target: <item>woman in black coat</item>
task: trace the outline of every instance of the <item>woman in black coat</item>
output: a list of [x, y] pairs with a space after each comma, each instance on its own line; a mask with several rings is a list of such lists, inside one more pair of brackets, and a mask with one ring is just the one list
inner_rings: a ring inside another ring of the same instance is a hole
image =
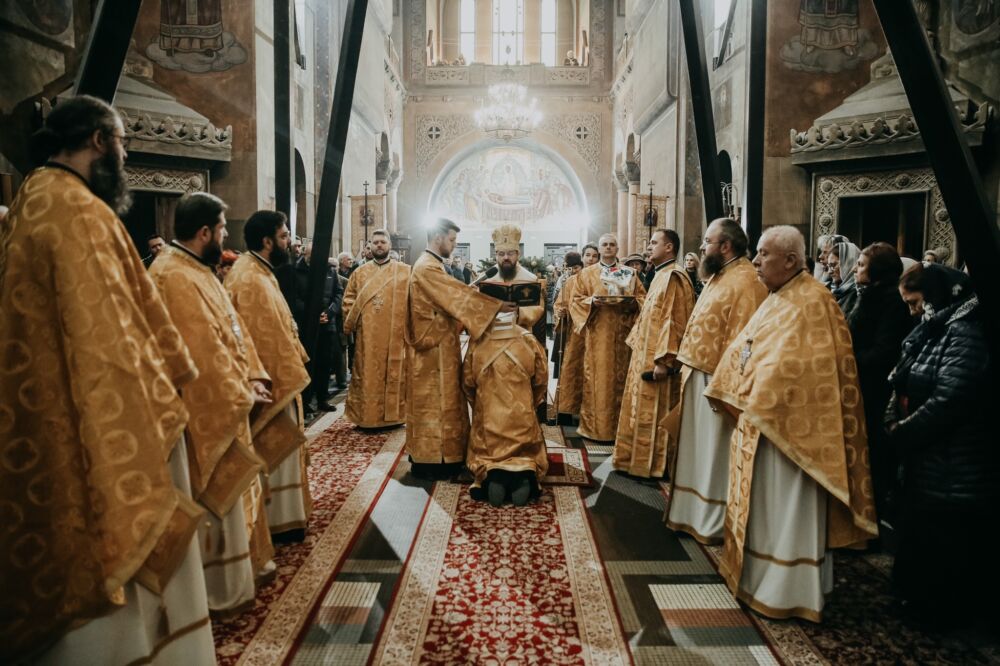
[[896, 486], [898, 463], [883, 429], [883, 419], [891, 391], [888, 378], [899, 357], [902, 341], [913, 327], [914, 321], [898, 292], [898, 283], [903, 270], [903, 264], [894, 247], [888, 243], [877, 242], [862, 250], [857, 260], [855, 275], [857, 298], [847, 318], [858, 368], [859, 382], [862, 395], [868, 436], [871, 473], [879, 519], [894, 525], [894, 519], [889, 510]]
[[891, 442], [900, 453], [903, 469], [900, 541], [893, 571], [893, 588], [909, 616], [921, 622], [955, 625], [992, 605], [997, 576], [988, 568], [996, 559], [996, 511], [1000, 503], [1000, 465], [995, 424], [997, 404], [992, 363], [978, 301], [965, 274], [937, 264], [917, 264], [903, 275], [898, 290], [913, 314], [922, 314], [922, 320], [903, 342], [902, 355], [889, 380], [895, 393], [886, 416]]

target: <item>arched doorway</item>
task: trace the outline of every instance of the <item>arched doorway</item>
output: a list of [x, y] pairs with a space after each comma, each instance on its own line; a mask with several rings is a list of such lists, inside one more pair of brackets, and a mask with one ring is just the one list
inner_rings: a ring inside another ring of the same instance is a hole
[[542, 258], [558, 264], [566, 250], [577, 248], [584, 240], [589, 221], [586, 197], [578, 177], [557, 154], [536, 144], [509, 145], [482, 141], [454, 157], [437, 178], [429, 196], [428, 213], [454, 219], [462, 228], [460, 253], [474, 261], [491, 258], [491, 230], [503, 224], [516, 224], [522, 228], [523, 255]]

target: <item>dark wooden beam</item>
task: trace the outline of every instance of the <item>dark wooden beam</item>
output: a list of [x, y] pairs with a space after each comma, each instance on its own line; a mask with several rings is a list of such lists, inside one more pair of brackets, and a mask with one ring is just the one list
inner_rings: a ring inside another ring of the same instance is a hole
[[141, 0], [99, 0], [76, 80], [73, 90], [74, 95], [86, 94], [100, 98], [109, 103], [113, 103], [118, 84], [141, 5]]
[[765, 154], [765, 97], [767, 42], [767, 0], [752, 0], [749, 33], [748, 66], [749, 70], [748, 90], [747, 143], [747, 156], [745, 162], [745, 204], [742, 215], [752, 253], [756, 251], [756, 246], [762, 232], [763, 189]]
[[699, 0], [679, 0], [682, 32], [685, 49], [701, 172], [702, 186], [706, 219], [710, 221], [723, 215], [722, 195], [717, 160], [718, 154], [707, 63], [707, 59]]
[[348, 0], [329, 124], [321, 182], [319, 189], [309, 277], [309, 289], [307, 294], [304, 337], [306, 349], [312, 358], [316, 358], [318, 333], [323, 290], [326, 278], [335, 217], [337, 213], [338, 200], [346, 142], [351, 115], [368, 0]]
[[726, 22], [724, 26], [723, 36], [718, 53], [713, 59], [713, 69], [718, 69], [726, 61], [726, 53], [729, 47], [731, 41], [735, 16], [735, 12], [738, 0], [730, 0], [729, 8]]
[[996, 279], [995, 269], [1000, 263], [1000, 236], [995, 213], [988, 199], [938, 62], [912, 4], [909, 0], [874, 0], [874, 5], [904, 88], [930, 162], [987, 322], [991, 330], [994, 350], [1000, 347], [1000, 280]]
[[291, 217], [293, 159], [292, 154], [290, 80], [291, 75], [290, 58], [290, 0], [273, 0], [274, 26], [273, 42], [274, 64], [274, 138], [275, 180], [275, 209]]

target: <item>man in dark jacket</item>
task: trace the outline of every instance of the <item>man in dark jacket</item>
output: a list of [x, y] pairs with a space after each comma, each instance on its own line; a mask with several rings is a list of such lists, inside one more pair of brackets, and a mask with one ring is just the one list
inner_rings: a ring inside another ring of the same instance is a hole
[[[303, 403], [307, 411], [311, 409], [311, 402], [315, 397], [317, 409], [324, 411], [335, 411], [336, 407], [329, 403], [329, 385], [334, 337], [336, 333], [336, 321], [339, 316], [342, 293], [335, 271], [328, 264], [322, 300], [316, 357], [311, 359], [309, 365], [311, 383], [303, 393]], [[294, 272], [295, 304], [292, 309], [299, 327], [300, 335], [305, 331], [305, 310], [308, 291], [312, 242], [305, 245], [302, 258], [296, 263]]]

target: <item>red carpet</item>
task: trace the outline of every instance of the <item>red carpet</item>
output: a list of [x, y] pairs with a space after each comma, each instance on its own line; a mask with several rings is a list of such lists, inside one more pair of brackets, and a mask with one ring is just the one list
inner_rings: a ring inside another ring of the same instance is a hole
[[[317, 600], [318, 593], [334, 575], [359, 527], [377, 498], [399, 456], [405, 438], [402, 428], [387, 433], [361, 434], [353, 425], [339, 418], [316, 435], [309, 444], [310, 463], [309, 478], [313, 501], [313, 510], [305, 542], [278, 547], [274, 560], [278, 567], [275, 579], [258, 591], [253, 609], [227, 622], [212, 622], [219, 666], [239, 664], [279, 664], [287, 655], [302, 624]], [[321, 419], [320, 428], [329, 423], [329, 419]]]
[[604, 572], [587, 520], [579, 489], [567, 486], [546, 487], [540, 500], [526, 507], [496, 507], [470, 499], [466, 485], [438, 483], [418, 533], [372, 661], [377, 664], [444, 663], [498, 663], [623, 664], [631, 662]]

